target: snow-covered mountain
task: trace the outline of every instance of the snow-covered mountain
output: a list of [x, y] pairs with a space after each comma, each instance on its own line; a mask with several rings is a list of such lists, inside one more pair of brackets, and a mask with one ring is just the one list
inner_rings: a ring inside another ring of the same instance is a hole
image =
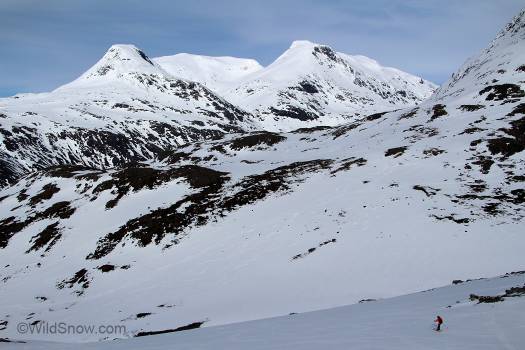
[[101, 85], [103, 86], [117, 82], [121, 82], [125, 80], [129, 83], [142, 87], [142, 81], [136, 77], [140, 75], [156, 77], [165, 77], [167, 74], [160, 66], [152, 61], [144, 52], [132, 45], [113, 45], [100, 60], [77, 79], [71, 83], [56, 89], [59, 91], [74, 87], [86, 88], [86, 85]]
[[[523, 268], [525, 179], [524, 142], [525, 94], [523, 90], [524, 11], [505, 28], [475, 62], [494, 62], [499, 68], [494, 72], [490, 63], [469, 74], [455, 73], [453, 80], [432, 97], [415, 107], [360, 117], [342, 126], [301, 129], [286, 133], [262, 131], [227, 135], [221, 139], [192, 143], [169, 152], [159, 152], [155, 159], [123, 167], [103, 170], [85, 166], [61, 166], [35, 172], [0, 192], [0, 241], [2, 321], [6, 324], [0, 336], [17, 338], [15, 326], [21, 320], [94, 324], [124, 324], [131, 333], [171, 329], [202, 322], [209, 326], [346, 305], [364, 299], [390, 297], [447, 284], [452, 280], [494, 275]], [[83, 338], [73, 335], [68, 340], [91, 340], [101, 338], [91, 334]]]
[[[260, 350], [286, 349], [291, 350], [339, 349], [402, 350], [436, 349], [488, 350], [499, 349], [521, 349], [524, 340], [523, 329], [525, 310], [525, 271], [509, 273], [495, 278], [464, 281], [456, 280], [453, 285], [395, 298], [380, 300], [363, 300], [358, 304], [302, 314], [292, 314], [274, 318], [187, 331], [164, 330], [168, 333], [122, 340], [85, 344], [78, 344], [31, 341], [24, 343], [8, 342], [3, 344], [3, 350], [58, 350], [69, 349], [73, 346], [79, 350], [118, 350], [127, 349], [153, 350], [175, 348], [185, 350], [209, 350], [220, 349], [243, 350], [247, 349]], [[445, 320], [439, 334], [435, 330], [432, 321], [437, 313]]]
[[[229, 133], [268, 129], [289, 130], [310, 125], [335, 125], [367, 113], [389, 110], [417, 103], [431, 92], [433, 85], [411, 75], [392, 69], [382, 68], [368, 58], [338, 55], [346, 59], [337, 58], [335, 63], [325, 56], [331, 51], [328, 47], [295, 43], [294, 47], [310, 45], [316, 57], [302, 49], [290, 49], [273, 64], [263, 69], [256, 61], [229, 57], [210, 57], [182, 54], [151, 59], [142, 51], [131, 45], [113, 45], [101, 60], [76, 80], [49, 93], [20, 95], [0, 100], [0, 187], [13, 181], [22, 174], [51, 165], [78, 164], [99, 168], [105, 168], [149, 159], [167, 150], [188, 142], [217, 138]], [[283, 75], [290, 65], [304, 60], [301, 65]], [[362, 85], [361, 94], [347, 88], [356, 84]], [[371, 94], [369, 99], [362, 94]], [[254, 115], [244, 109], [253, 110]]]
[[219, 137], [226, 133], [253, 130], [248, 113], [238, 108], [198, 83], [173, 77], [133, 45], [114, 45], [93, 67], [76, 80], [49, 93], [17, 95], [13, 97], [0, 99], [0, 163], [5, 164], [2, 168], [0, 186], [31, 170], [57, 164], [80, 164], [100, 168], [115, 166], [134, 161], [148, 159], [162, 151], [192, 141]]
[[254, 114], [257, 122], [266, 130], [275, 131], [289, 131], [300, 127], [324, 125], [337, 125], [351, 120], [357, 117], [415, 105], [431, 95], [437, 85], [393, 68], [383, 67], [373, 60], [364, 56], [352, 56], [337, 52], [328, 46], [316, 44], [306, 41], [295, 41], [274, 63], [242, 78], [234, 87], [221, 93], [231, 102]]
[[414, 105], [429, 97], [436, 88], [435, 84], [393, 68], [383, 67], [377, 62], [365, 56], [352, 56], [336, 52], [330, 47], [306, 41], [295, 41], [283, 54], [267, 67], [263, 67], [254, 60], [241, 59], [229, 57], [212, 57], [182, 54], [157, 58], [153, 60], [172, 75], [201, 83], [231, 102], [252, 113], [257, 124], [263, 129], [269, 131], [290, 131], [301, 127], [325, 125], [338, 125], [358, 117]]
[[211, 90], [219, 94], [237, 84], [240, 79], [263, 68], [258, 62], [252, 59], [246, 59], [231, 57], [214, 57], [182, 53], [171, 56], [166, 56], [153, 59], [153, 61], [157, 63], [171, 75], [203, 84]]
[[468, 99], [491, 101], [505, 101], [512, 102], [512, 98], [518, 98], [522, 97], [519, 84], [523, 84], [523, 74], [525, 70], [525, 20], [523, 14], [520, 14], [504, 28], [488, 46], [478, 55], [467, 60], [461, 68], [444, 84], [439, 89], [433, 97], [434, 100], [452, 98], [470, 100]]

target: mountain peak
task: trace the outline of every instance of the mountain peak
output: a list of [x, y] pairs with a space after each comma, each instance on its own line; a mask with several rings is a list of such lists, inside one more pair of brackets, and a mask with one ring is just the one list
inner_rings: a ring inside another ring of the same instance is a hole
[[525, 9], [522, 9], [520, 13], [513, 18], [506, 26], [503, 31], [504, 32], [508, 32], [512, 33], [511, 35], [515, 33], [517, 33], [525, 28]]
[[101, 59], [94, 65], [90, 71], [94, 68], [97, 68], [94, 75], [101, 76], [106, 75], [109, 71], [114, 70], [120, 73], [139, 70], [141, 71], [155, 69], [155, 70], [159, 69], [145, 53], [134, 45], [126, 44], [116, 44], [111, 46]]
[[517, 35], [521, 35], [521, 39], [525, 39], [525, 9], [523, 9], [518, 15], [514, 16], [498, 34], [492, 42], [489, 48], [498, 45], [500, 41], [511, 40]]
[[121, 61], [134, 60], [142, 60], [152, 65], [154, 64], [145, 53], [141, 50], [135, 46], [131, 44], [115, 44], [111, 46], [103, 57], [109, 60], [117, 60]]
[[331, 48], [329, 46], [323, 45], [306, 40], [295, 40], [286, 51], [279, 56], [270, 66], [286, 61], [292, 64], [292, 66], [310, 64], [314, 60], [319, 58], [325, 56], [332, 60], [336, 60], [337, 53]]
[[295, 52], [304, 52], [313, 54], [315, 56], [320, 53], [326, 53], [330, 56], [334, 56], [337, 54], [330, 46], [322, 44], [316, 43], [306, 40], [296, 40], [292, 42], [289, 48], [285, 53], [292, 51]]
[[61, 87], [59, 89], [66, 87], [76, 86], [90, 80], [93, 83], [109, 81], [119, 78], [129, 73], [134, 73], [138, 72], [144, 74], [168, 75], [159, 65], [155, 63], [141, 50], [135, 46], [130, 44], [113, 44], [106, 52], [99, 61], [77, 79], [71, 83]]
[[304, 48], [312, 48], [319, 45], [319, 44], [306, 40], [296, 40], [294, 41], [293, 41], [289, 48], [289, 49]]

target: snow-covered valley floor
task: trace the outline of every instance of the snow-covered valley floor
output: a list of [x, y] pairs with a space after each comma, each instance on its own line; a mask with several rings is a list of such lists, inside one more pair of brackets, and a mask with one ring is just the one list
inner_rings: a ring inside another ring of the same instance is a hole
[[[207, 349], [248, 349], [252, 350], [267, 349], [371, 349], [445, 349], [449, 350], [458, 349], [466, 350], [499, 349], [519, 350], [525, 347], [525, 295], [507, 291], [514, 287], [521, 288], [521, 294], [525, 285], [525, 273], [516, 273], [494, 278], [475, 280], [417, 293], [388, 299], [364, 302], [352, 305], [319, 311], [181, 332], [105, 342], [74, 344], [77, 350], [99, 349], [104, 350], [137, 349], [145, 350], [162, 349]], [[53, 350], [70, 349], [73, 344], [31, 341], [27, 343], [4, 343], [1, 347], [7, 350]], [[503, 298], [503, 301], [492, 303], [480, 303], [476, 300], [470, 300], [471, 293], [479, 296], [516, 295]], [[435, 332], [433, 322], [438, 313], [445, 319], [442, 332]]]

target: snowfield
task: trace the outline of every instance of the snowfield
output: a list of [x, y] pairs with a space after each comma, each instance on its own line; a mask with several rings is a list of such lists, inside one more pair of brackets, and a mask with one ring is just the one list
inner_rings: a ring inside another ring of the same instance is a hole
[[201, 83], [220, 95], [224, 90], [228, 89], [237, 84], [240, 79], [263, 68], [258, 62], [252, 59], [245, 59], [233, 57], [214, 57], [182, 53], [171, 56], [165, 56], [152, 59], [170, 74], [173, 76]]
[[[19, 334], [18, 323], [125, 324], [129, 336], [199, 325], [203, 330], [82, 346], [87, 348], [162, 348], [168, 346], [192, 348], [410, 348], [517, 348], [523, 343], [523, 293], [505, 291], [512, 287], [523, 288], [523, 273], [470, 282], [410, 295], [457, 281], [523, 270], [525, 179], [525, 12], [520, 12], [478, 56], [472, 58], [429, 98], [420, 101], [433, 85], [362, 57], [351, 57], [310, 42], [297, 42], [272, 65], [243, 74], [236, 96], [246, 93], [260, 96], [240, 107], [212, 91], [210, 84], [172, 77], [176, 59], [151, 60], [133, 46], [115, 46], [80, 79], [51, 93], [0, 101], [0, 109], [9, 111], [0, 121], [5, 154], [0, 172], [12, 177], [0, 191], [0, 338], [31, 340], [29, 347], [68, 347], [34, 341], [84, 342], [108, 339], [100, 334]], [[50, 116], [19, 114], [29, 105], [56, 112], [67, 108], [56, 97], [85, 106], [98, 117], [66, 112]], [[333, 112], [354, 108], [348, 123], [321, 126]], [[369, 96], [374, 103], [339, 101], [337, 94], [352, 85], [352, 97]], [[444, 316], [448, 328], [441, 335], [431, 331], [431, 321], [438, 313]], [[315, 119], [309, 94], [327, 97]], [[467, 300], [472, 293], [484, 296], [506, 295], [494, 303]], [[249, 62], [220, 60], [219, 73]], [[170, 100], [184, 105], [184, 117], [170, 108]], [[300, 73], [311, 69], [319, 80], [306, 80]], [[203, 73], [200, 77], [229, 85], [224, 79]], [[150, 94], [152, 104], [139, 97], [144, 89]], [[388, 104], [390, 111], [365, 112]], [[115, 109], [127, 111], [104, 116], [103, 111]], [[343, 84], [344, 71], [356, 78]], [[386, 299], [350, 306], [364, 299]], [[92, 93], [99, 97], [87, 103], [84, 97]], [[86, 126], [96, 118], [98, 127]], [[377, 95], [365, 92], [372, 86]], [[404, 88], [405, 95], [392, 92]]]
[[[523, 348], [524, 341], [523, 328], [525, 321], [525, 296], [507, 297], [504, 301], [493, 303], [481, 303], [468, 297], [472, 294], [486, 296], [504, 295], [506, 290], [517, 286], [525, 289], [525, 275], [521, 273], [502, 277], [472, 281], [394, 298], [366, 302], [332, 309], [261, 320], [160, 335], [97, 343], [71, 344], [30, 341], [24, 344], [9, 343], [3, 344], [3, 348], [9, 350], [51, 350], [68, 349], [72, 346], [80, 350], [96, 349], [103, 350], [136, 349], [147, 350], [172, 348], [193, 350], [222, 349], [250, 349], [257, 350], [272, 349], [303, 350], [324, 348], [329, 349], [397, 349], [404, 350], [417, 349], [486, 350], [501, 349], [518, 350]], [[445, 319], [441, 332], [436, 332], [432, 323], [438, 313]]]

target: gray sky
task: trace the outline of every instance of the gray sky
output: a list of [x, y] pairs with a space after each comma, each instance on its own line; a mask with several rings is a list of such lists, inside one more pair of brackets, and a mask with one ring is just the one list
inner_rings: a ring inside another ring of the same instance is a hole
[[304, 39], [332, 46], [335, 50], [351, 54], [362, 54], [378, 60], [381, 64], [395, 67], [439, 83], [444, 82], [466, 59], [485, 47], [497, 33], [525, 4], [524, 0], [369, 0], [363, 1], [323, 0], [252, 0], [191, 0], [186, 1], [150, 0], [146, 1], [134, 0], [0, 0], [0, 96], [8, 96], [20, 92], [38, 92], [51, 90], [74, 79], [96, 62], [113, 43], [133, 43], [152, 57], [185, 52], [210, 55], [223, 55], [253, 58], [266, 66], [287, 49], [293, 40]]

